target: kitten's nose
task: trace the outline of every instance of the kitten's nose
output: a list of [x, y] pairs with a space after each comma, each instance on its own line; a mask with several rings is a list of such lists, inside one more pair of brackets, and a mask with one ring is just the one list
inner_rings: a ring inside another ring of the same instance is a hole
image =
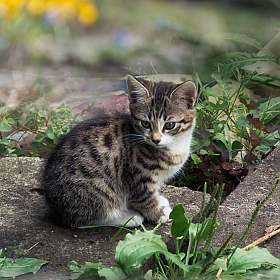
[[159, 144], [161, 140], [156, 139], [152, 139], [152, 140], [155, 144]]

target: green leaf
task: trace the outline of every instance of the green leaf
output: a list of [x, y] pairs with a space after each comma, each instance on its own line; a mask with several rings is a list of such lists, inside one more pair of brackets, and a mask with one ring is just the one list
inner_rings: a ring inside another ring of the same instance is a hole
[[213, 140], [217, 140], [221, 141], [224, 145], [224, 146], [228, 151], [229, 149], [229, 145], [227, 139], [226, 139], [224, 134], [220, 133], [216, 133], [213, 137]]
[[13, 125], [15, 122], [16, 121], [12, 118], [7, 118], [6, 120], [8, 124]]
[[50, 126], [49, 128], [47, 128], [45, 132], [45, 136], [46, 136], [51, 139], [54, 140], [55, 138], [55, 134], [54, 136], [53, 130]]
[[247, 251], [238, 248], [232, 257], [229, 264], [227, 266], [226, 274], [239, 273], [246, 273], [247, 270], [252, 269], [258, 268], [262, 266], [262, 264], [276, 265], [280, 268], [280, 260], [276, 258], [272, 255], [270, 253], [266, 248], [262, 248], [254, 247]]
[[12, 259], [8, 258], [0, 258], [0, 277], [11, 277], [14, 279], [16, 276], [32, 272], [34, 274], [45, 264], [49, 262], [47, 261], [31, 258]]
[[170, 214], [170, 219], [172, 219], [172, 223], [171, 232], [172, 234], [175, 238], [183, 236], [185, 231], [187, 228], [189, 224], [189, 219], [187, 218], [185, 210], [181, 203], [180, 204], [175, 206]]
[[6, 148], [5, 150], [5, 145], [0, 143], [0, 155], [6, 154], [7, 152]]
[[46, 117], [47, 116], [46, 113], [41, 110], [38, 111], [38, 116], [42, 118]]
[[106, 279], [107, 280], [121, 280], [127, 278], [127, 276], [122, 270], [122, 269], [117, 266], [112, 266], [114, 267], [104, 267], [99, 270], [98, 275], [101, 277], [105, 277]]
[[194, 164], [198, 164], [202, 162], [201, 160], [196, 153], [192, 153], [191, 156], [191, 157], [194, 162]]
[[241, 68], [248, 65], [251, 65], [259, 61], [265, 62], [270, 61], [272, 61], [278, 64], [278, 60], [276, 56], [272, 55], [263, 55], [261, 56], [254, 53], [240, 52], [229, 52], [231, 53], [226, 52], [226, 53], [221, 55], [214, 59], [212, 61], [215, 67], [219, 67], [220, 68], [223, 75], [227, 76], [231, 75], [233, 71], [237, 68]]
[[241, 150], [243, 147], [243, 145], [240, 141], [236, 140], [234, 142], [233, 140], [232, 146], [232, 150]]
[[4, 137], [1, 139], [1, 143], [5, 145], [9, 145], [9, 142], [6, 137]]
[[205, 93], [209, 96], [218, 97], [220, 96], [219, 93], [215, 92], [212, 88], [209, 87], [208, 86], [204, 92]]
[[36, 141], [32, 141], [31, 144], [34, 150], [37, 151], [40, 149], [40, 143]]
[[165, 243], [161, 240], [161, 236], [156, 235], [154, 231], [148, 231], [142, 232], [138, 230], [134, 230], [133, 234], [128, 233], [124, 239], [124, 240], [119, 242], [116, 248], [115, 254], [115, 258], [116, 262], [122, 270], [126, 271], [127, 269], [142, 263], [156, 252], [163, 253], [167, 252], [167, 247]]
[[240, 116], [236, 121], [236, 123], [237, 127], [242, 128], [243, 126], [246, 127], [250, 128], [252, 127], [245, 117], [244, 116]]
[[43, 140], [44, 136], [40, 134], [39, 134], [35, 137], [35, 141], [41, 142]]
[[280, 97], [276, 97], [274, 98], [266, 99], [266, 100], [256, 104], [259, 107], [260, 111], [264, 113], [266, 115], [262, 116], [263, 121], [265, 124], [277, 116], [280, 115]]
[[96, 275], [98, 275], [99, 269], [104, 268], [102, 267], [106, 268], [101, 264], [103, 263], [96, 263], [84, 262], [86, 263], [82, 266], [79, 266], [77, 262], [76, 261], [72, 261], [67, 264], [67, 265], [73, 272], [70, 277], [70, 279], [76, 279], [84, 277], [88, 277]]
[[222, 33], [216, 33], [208, 35], [208, 36], [221, 38], [222, 39], [235, 41], [237, 42], [246, 44], [254, 47], [268, 55], [273, 55], [270, 50], [266, 49], [263, 48], [260, 42], [259, 42], [255, 39], [249, 37], [243, 34], [233, 33], [224, 33], [220, 32]]
[[0, 131], [3, 132], [8, 132], [12, 130], [11, 124], [10, 126], [7, 122], [3, 121], [1, 122], [0, 123]]
[[208, 151], [204, 150], [205, 149], [200, 149], [200, 151], [199, 151], [201, 155], [205, 155], [209, 154]]

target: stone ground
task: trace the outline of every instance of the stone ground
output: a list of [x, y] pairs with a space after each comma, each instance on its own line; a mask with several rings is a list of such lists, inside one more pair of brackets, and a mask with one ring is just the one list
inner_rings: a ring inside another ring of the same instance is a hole
[[[86, 261], [99, 262], [109, 266], [114, 264], [114, 251], [118, 241], [122, 240], [127, 232], [123, 231], [113, 242], [109, 241], [118, 229], [111, 227], [103, 227], [83, 230], [66, 228], [52, 221], [42, 195], [38, 182], [40, 171], [45, 160], [37, 158], [0, 158], [0, 183], [1, 189], [0, 198], [0, 229], [1, 235], [0, 248], [10, 248], [14, 246], [13, 257], [32, 257], [51, 261], [34, 276], [29, 274], [16, 279], [59, 279], [70, 275], [70, 271], [67, 267], [67, 263], [72, 260], [76, 260], [80, 265]], [[236, 236], [232, 244], [235, 244], [244, 231], [258, 202], [264, 198], [274, 184], [276, 178], [280, 176], [280, 145], [256, 168], [227, 198], [220, 207], [218, 221], [226, 220], [213, 244], [217, 246], [223, 242], [232, 230], [236, 231]], [[280, 188], [278, 188], [270, 199], [260, 211], [250, 231], [242, 244], [244, 246], [263, 236], [266, 228], [271, 225], [279, 224], [280, 216]], [[170, 201], [172, 206], [182, 203], [187, 211], [189, 217], [197, 217], [203, 193], [191, 191], [187, 188], [178, 188], [170, 186], [166, 186], [161, 190]], [[260, 246], [265, 247], [275, 256], [280, 258], [280, 236], [275, 236]], [[162, 225], [156, 232], [162, 235], [163, 240], [171, 246], [170, 223]], [[144, 224], [148, 229], [152, 229], [152, 225]], [[38, 244], [29, 250], [34, 244]]]
[[[1, 189], [0, 198], [0, 248], [14, 248], [13, 257], [28, 257], [39, 258], [51, 262], [44, 266], [33, 279], [58, 279], [58, 276], [65, 276], [70, 275], [70, 271], [67, 267], [67, 263], [72, 260], [76, 260], [80, 265], [87, 261], [94, 262], [101, 262], [105, 265], [109, 266], [114, 264], [114, 252], [118, 241], [122, 240], [127, 233], [124, 229], [119, 236], [111, 243], [110, 240], [118, 230], [113, 227], [101, 227], [90, 229], [70, 229], [62, 226], [52, 221], [42, 195], [38, 181], [44, 160], [37, 158], [0, 158], [0, 185]], [[182, 203], [186, 209], [188, 216], [194, 218], [198, 215], [202, 199], [202, 193], [190, 191], [188, 188], [178, 188], [165, 185], [161, 192], [170, 200], [172, 206]], [[161, 225], [157, 232], [162, 235], [163, 240], [171, 245], [170, 223]], [[16, 278], [18, 279], [28, 279], [32, 276], [29, 275]], [[154, 228], [151, 225], [143, 224], [149, 229]], [[29, 250], [36, 242], [40, 242], [35, 247]]]

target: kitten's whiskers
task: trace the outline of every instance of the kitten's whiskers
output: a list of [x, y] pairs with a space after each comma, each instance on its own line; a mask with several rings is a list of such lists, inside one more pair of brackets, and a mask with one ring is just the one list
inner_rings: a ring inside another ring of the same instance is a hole
[[139, 145], [139, 146], [145, 144], [146, 142], [145, 137], [143, 135], [135, 134], [127, 134], [123, 136], [123, 138], [128, 140], [132, 143]]

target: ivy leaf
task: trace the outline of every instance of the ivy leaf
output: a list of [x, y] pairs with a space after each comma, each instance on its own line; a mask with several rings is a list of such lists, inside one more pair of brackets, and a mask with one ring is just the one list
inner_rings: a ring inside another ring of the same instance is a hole
[[44, 264], [48, 263], [48, 261], [40, 260], [41, 259], [27, 258], [16, 259], [4, 258], [0, 258], [0, 277], [12, 277], [14, 280], [16, 276], [32, 272], [34, 275]]

